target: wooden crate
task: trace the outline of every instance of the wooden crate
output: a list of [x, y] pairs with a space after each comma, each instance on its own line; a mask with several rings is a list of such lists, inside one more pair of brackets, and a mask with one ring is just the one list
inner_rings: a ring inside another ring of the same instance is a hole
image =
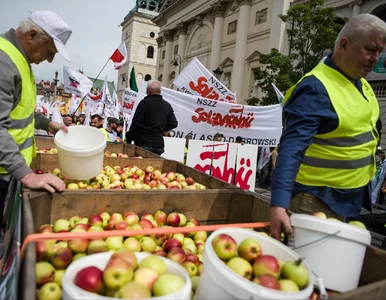
[[[230, 189], [241, 190], [241, 189], [224, 181], [221, 180], [176, 161], [156, 158], [143, 159], [133, 158], [126, 158], [104, 157], [104, 166], [119, 166], [123, 167], [128, 166], [136, 166], [143, 169], [150, 165], [164, 173], [165, 172], [175, 172], [183, 174], [186, 177], [192, 177], [197, 182], [204, 185], [210, 189]], [[36, 158], [31, 165], [32, 170], [41, 169], [47, 171], [51, 171], [55, 168], [59, 167], [58, 159], [57, 155], [49, 154], [40, 154]]]
[[[175, 211], [180, 211], [186, 215], [188, 219], [194, 217], [204, 224], [243, 223], [251, 221], [251, 213], [255, 201], [260, 202], [259, 206], [266, 211], [269, 207], [269, 202], [256, 198], [253, 194], [228, 190], [208, 190], [203, 194], [192, 191], [175, 191], [167, 193], [160, 192], [146, 193], [146, 191], [125, 191], [118, 193], [114, 191], [107, 190], [98, 192], [92, 191], [68, 191], [52, 194], [46, 192], [24, 191], [23, 196], [23, 214], [22, 235], [24, 240], [26, 235], [36, 232], [42, 224], [51, 223], [60, 218], [69, 218], [74, 215], [88, 216], [104, 211], [109, 213], [133, 211], [137, 213], [155, 213], [159, 208], [168, 213]], [[30, 244], [27, 248], [26, 255], [22, 265], [20, 283], [20, 299], [35, 299], [35, 265], [36, 261], [35, 252], [35, 244]]]
[[[109, 151], [111, 153], [119, 153], [126, 154], [130, 157], [135, 156], [140, 156], [144, 158], [158, 158], [163, 159], [163, 158], [151, 152], [144, 149], [133, 144], [121, 143], [108, 142], [106, 146], [105, 151]], [[35, 136], [36, 144], [37, 149], [47, 148], [49, 149], [56, 148], [53, 137], [39, 136]]]

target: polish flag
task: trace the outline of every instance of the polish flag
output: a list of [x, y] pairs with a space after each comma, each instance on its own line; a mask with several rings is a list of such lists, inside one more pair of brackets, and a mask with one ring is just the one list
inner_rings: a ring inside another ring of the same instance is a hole
[[113, 62], [114, 64], [114, 68], [117, 70], [121, 68], [126, 61], [127, 57], [127, 51], [126, 46], [124, 42], [122, 42], [119, 46], [114, 52], [110, 58]]

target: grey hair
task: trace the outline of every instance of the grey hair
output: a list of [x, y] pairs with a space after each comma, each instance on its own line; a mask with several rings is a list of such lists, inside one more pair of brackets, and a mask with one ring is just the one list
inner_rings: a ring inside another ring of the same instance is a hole
[[386, 23], [382, 20], [376, 16], [371, 14], [361, 14], [354, 17], [347, 22], [343, 27], [337, 37], [335, 41], [334, 51], [337, 51], [339, 47], [339, 43], [343, 37], [347, 37], [351, 41], [356, 41], [361, 40], [367, 37], [374, 32], [381, 34], [386, 42]]
[[147, 95], [160, 94], [161, 94], [161, 89], [162, 85], [161, 82], [160, 82], [156, 80], [152, 80], [148, 82], [147, 89]]
[[20, 23], [19, 28], [18, 28], [22, 34], [26, 33], [31, 30], [34, 29], [38, 34], [38, 39], [41, 40], [46, 40], [51, 38], [46, 32], [29, 18], [23, 18]]

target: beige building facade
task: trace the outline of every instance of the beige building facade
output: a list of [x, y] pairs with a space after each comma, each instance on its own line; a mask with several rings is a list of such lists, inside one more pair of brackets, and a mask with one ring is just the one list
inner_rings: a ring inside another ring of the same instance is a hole
[[127, 52], [128, 56], [126, 62], [118, 72], [117, 91], [117, 97], [121, 100], [124, 89], [129, 86], [130, 73], [134, 65], [135, 73], [138, 87], [141, 84], [142, 80], [148, 80], [155, 79], [156, 66], [158, 51], [157, 43], [156, 39], [158, 38], [159, 28], [152, 20], [153, 18], [157, 17], [160, 6], [160, 1], [154, 0], [143, 0], [141, 1], [137, 1], [137, 3], [133, 10], [128, 13], [121, 24], [122, 30], [122, 39], [126, 44]]

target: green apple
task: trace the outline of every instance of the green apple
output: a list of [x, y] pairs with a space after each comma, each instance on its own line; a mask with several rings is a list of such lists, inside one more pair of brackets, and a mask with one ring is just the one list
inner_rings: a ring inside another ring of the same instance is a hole
[[150, 289], [153, 287], [154, 283], [157, 279], [159, 276], [159, 274], [154, 270], [150, 268], [139, 268], [135, 271], [134, 275], [134, 279], [133, 280], [141, 284]]
[[289, 279], [293, 281], [297, 284], [299, 288], [303, 288], [307, 285], [309, 281], [309, 277], [307, 268], [302, 264], [302, 260], [300, 259], [294, 262], [287, 262], [283, 265], [281, 273], [282, 278], [285, 279]]
[[192, 276], [190, 279], [192, 283], [192, 288], [193, 292], [195, 292], [200, 281], [200, 276]]
[[78, 253], [74, 255], [72, 259], [72, 262], [76, 260], [86, 256], [86, 254], [84, 253]]
[[111, 236], [106, 238], [105, 241], [109, 250], [117, 250], [123, 247], [123, 237], [121, 236]]
[[45, 284], [38, 290], [37, 297], [40, 300], [47, 300], [45, 299], [54, 300], [60, 300], [62, 295], [62, 292], [60, 287], [58, 283], [52, 282], [50, 282]]
[[289, 279], [281, 279], [280, 281], [279, 279], [280, 289], [281, 291], [286, 292], [299, 292], [299, 288], [297, 284], [293, 281]]
[[242, 241], [238, 247], [238, 255], [243, 258], [250, 262], [254, 261], [256, 258], [262, 255], [262, 250], [261, 246], [257, 240], [251, 238], [247, 238]]
[[200, 241], [201, 241], [205, 242], [207, 238], [207, 232], [205, 231], [199, 231], [197, 232], [196, 232], [194, 236], [194, 240], [195, 242]]
[[39, 286], [48, 282], [52, 282], [54, 279], [55, 273], [55, 269], [52, 264], [48, 262], [42, 261], [35, 264], [35, 272], [36, 282]]
[[134, 269], [132, 265], [122, 258], [118, 257], [110, 260], [106, 266], [103, 272], [103, 280], [107, 288], [113, 289], [121, 287], [128, 283], [133, 279]]
[[216, 236], [215, 236], [212, 241], [212, 246], [214, 251], [219, 258], [223, 260], [228, 260], [233, 257], [237, 256], [237, 245], [235, 240], [230, 236], [226, 234], [220, 234]]
[[194, 263], [190, 261], [186, 261], [181, 264], [187, 271], [190, 277], [195, 276], [197, 275], [198, 269], [195, 263]]
[[347, 224], [353, 225], [359, 227], [363, 229], [366, 229], [366, 227], [362, 222], [358, 221], [354, 220], [356, 221], [351, 221]]
[[134, 252], [141, 252], [141, 244], [137, 239], [133, 237], [128, 237], [123, 243], [123, 247], [128, 249]]
[[241, 257], [233, 257], [227, 262], [227, 266], [236, 273], [241, 276], [249, 280], [252, 278], [253, 271], [252, 266], [247, 260]]
[[66, 270], [56, 270], [55, 273], [54, 282], [58, 284], [60, 286], [62, 286], [62, 280], [64, 276]]
[[167, 273], [160, 275], [156, 281], [155, 282], [153, 288], [153, 292], [155, 296], [162, 296], [170, 294], [175, 292], [182, 288], [185, 284], [185, 281], [179, 276], [175, 274]]
[[109, 250], [107, 243], [103, 240], [91, 240], [89, 244], [87, 249], [87, 253], [88, 255], [98, 253], [110, 251]]
[[142, 251], [150, 252], [151, 253], [155, 251], [156, 245], [155, 241], [151, 238], [146, 236], [142, 238], [138, 241], [140, 242]]
[[139, 264], [139, 268], [150, 268], [154, 270], [160, 275], [166, 272], [166, 265], [164, 261], [161, 258], [154, 255], [150, 255], [142, 260]]
[[138, 282], [133, 281], [129, 283], [128, 283], [120, 288], [115, 294], [114, 296], [115, 298], [132, 299], [142, 299], [151, 298], [151, 290]]

